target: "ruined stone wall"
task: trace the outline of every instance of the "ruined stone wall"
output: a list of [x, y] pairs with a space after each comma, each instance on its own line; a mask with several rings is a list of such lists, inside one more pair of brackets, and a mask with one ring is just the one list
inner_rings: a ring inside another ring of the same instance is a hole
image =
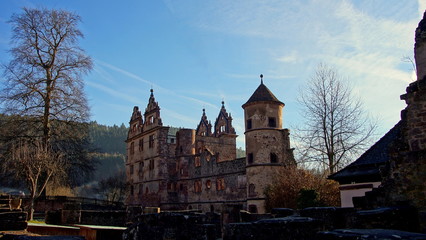
[[195, 154], [195, 130], [193, 129], [181, 129], [177, 132], [176, 137], [177, 143], [176, 152], [176, 156], [187, 155], [191, 155]]
[[210, 136], [196, 136], [196, 152], [199, 153], [207, 149], [209, 151], [216, 155], [217, 162], [227, 161], [236, 159], [236, 135], [232, 134], [224, 134], [218, 137]]
[[185, 158], [187, 173], [183, 173], [178, 179], [176, 192], [172, 194], [176, 195], [180, 203], [186, 203], [180, 207], [184, 209], [200, 209], [204, 211], [221, 211], [223, 207], [228, 204], [239, 204], [245, 208], [246, 190], [245, 163], [245, 159], [239, 159], [217, 163], [215, 156], [206, 152]]
[[419, 79], [407, 86], [406, 93], [400, 97], [407, 102], [407, 107], [401, 112], [401, 135], [391, 149], [391, 159], [387, 167], [387, 171], [382, 185], [380, 191], [372, 192], [377, 193], [376, 201], [378, 201], [377, 205], [394, 205], [403, 203], [413, 205], [422, 211], [426, 210], [426, 144], [426, 79], [425, 75], [426, 69], [425, 61], [426, 57], [426, 52], [423, 50], [426, 37], [425, 15], [424, 19], [420, 22], [416, 32], [415, 57]]

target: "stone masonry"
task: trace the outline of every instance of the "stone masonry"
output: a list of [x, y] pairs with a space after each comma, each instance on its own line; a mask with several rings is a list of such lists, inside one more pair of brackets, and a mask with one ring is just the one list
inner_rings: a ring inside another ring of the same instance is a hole
[[282, 112], [284, 104], [277, 99], [263, 83], [263, 78], [262, 83], [247, 102], [243, 105], [246, 123], [246, 150], [248, 154], [245, 158], [236, 158], [236, 132], [232, 125], [232, 115], [227, 112], [223, 100], [221, 108], [214, 123], [208, 120], [204, 109], [199, 123], [196, 129], [190, 129], [176, 128], [163, 126], [160, 114], [160, 107], [156, 101], [152, 89], [144, 115], [135, 105], [130, 122], [130, 127], [127, 140], [126, 176], [130, 187], [130, 195], [126, 201], [127, 205], [146, 207], [158, 207], [164, 210], [184, 210], [197, 209], [207, 212], [222, 212], [228, 209], [247, 210], [260, 213], [264, 212], [264, 189], [272, 183], [274, 174], [286, 165], [294, 164], [294, 159], [290, 144], [288, 129], [282, 129]]

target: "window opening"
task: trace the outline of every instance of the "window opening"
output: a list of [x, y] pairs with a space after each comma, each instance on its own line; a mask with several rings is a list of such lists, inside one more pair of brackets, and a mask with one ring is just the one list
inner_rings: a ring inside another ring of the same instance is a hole
[[252, 164], [254, 160], [254, 158], [253, 153], [249, 153], [247, 157], [248, 157], [247, 162], [248, 160], [248, 164]]
[[268, 126], [270, 127], [274, 127], [275, 129], [276, 125], [276, 121], [275, 118], [271, 117], [269, 117], [268, 122]]

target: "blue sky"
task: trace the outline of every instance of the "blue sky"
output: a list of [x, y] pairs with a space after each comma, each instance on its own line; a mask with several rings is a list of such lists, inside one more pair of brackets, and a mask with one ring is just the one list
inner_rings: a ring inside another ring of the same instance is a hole
[[413, 57], [414, 31], [426, 8], [426, 0], [352, 0], [275, 0], [256, 1], [248, 0], [165, 0], [161, 1], [143, 0], [110, 1], [106, 0], [33, 0], [1, 0], [0, 5], [0, 60], [3, 64], [9, 60], [8, 50], [11, 33], [7, 21], [13, 13], [20, 12], [22, 7], [36, 7], [59, 8], [76, 12], [84, 21], [79, 25], [85, 36], [79, 43], [93, 59], [95, 64], [93, 71], [86, 78], [86, 90], [92, 114], [92, 120], [107, 125], [128, 123], [134, 105], [145, 110], [151, 87], [161, 108], [161, 114], [164, 124], [178, 127], [197, 128], [204, 107], [208, 118], [213, 122], [218, 115], [222, 99], [234, 119], [234, 126], [239, 136], [237, 145], [244, 146], [244, 126], [242, 106], [260, 83], [259, 75], [263, 73], [265, 85], [286, 105], [284, 111], [284, 127], [291, 129], [303, 122], [296, 99], [318, 64], [323, 62], [338, 69], [340, 74], [348, 80], [354, 88], [354, 93], [361, 98], [370, 115], [380, 119], [379, 137], [396, 123], [405, 104], [399, 97], [414, 78], [411, 64], [401, 61], [403, 57]]

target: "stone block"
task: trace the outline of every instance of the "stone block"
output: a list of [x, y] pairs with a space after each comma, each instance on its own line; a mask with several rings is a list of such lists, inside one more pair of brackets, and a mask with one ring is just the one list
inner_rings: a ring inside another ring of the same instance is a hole
[[61, 224], [79, 224], [81, 221], [81, 211], [79, 210], [62, 210], [61, 213]]
[[306, 240], [314, 239], [318, 231], [323, 231], [323, 226], [321, 221], [315, 219], [303, 217], [283, 217], [285, 218], [265, 219], [250, 223], [236, 223], [225, 225], [223, 240], [237, 240], [241, 239], [248, 240], [254, 239], [259, 240], [275, 239], [282, 240]]
[[138, 222], [128, 227], [123, 235], [123, 239], [128, 240], [139, 239], [143, 240], [170, 239], [182, 240], [191, 239], [200, 239], [212, 240], [217, 238], [216, 225], [214, 224], [205, 224], [204, 222], [208, 218], [204, 215], [198, 215], [194, 213], [189, 213], [185, 214], [181, 213], [176, 213], [165, 212], [158, 214], [153, 214], [141, 215]]
[[55, 210], [51, 211], [46, 211], [45, 219], [45, 223], [47, 224], [60, 225], [61, 223], [61, 210]]
[[355, 215], [354, 228], [377, 229], [377, 228], [386, 229], [395, 229], [405, 231], [419, 231], [418, 214], [415, 208], [407, 206], [400, 207], [387, 207], [379, 208], [371, 210], [358, 211]]
[[0, 231], [4, 231], [21, 230], [25, 230], [27, 227], [27, 222], [25, 221], [13, 221], [3, 220], [5, 221], [0, 221]]
[[7, 234], [2, 237], [2, 240], [84, 240], [86, 239], [82, 236], [33, 236], [17, 235]]
[[308, 240], [315, 239], [315, 235], [320, 231], [324, 229], [322, 222], [316, 219], [304, 217], [286, 217], [284, 218], [266, 219], [258, 221], [254, 223], [253, 222], [256, 239], [263, 240], [269, 239], [290, 240]]
[[27, 217], [27, 213], [26, 212], [16, 211], [14, 212], [4, 212], [0, 213], [0, 221], [26, 221]]
[[407, 240], [426, 240], [426, 234], [415, 233], [396, 230], [382, 229], [337, 229], [332, 231], [320, 232], [317, 235], [315, 239], [320, 240], [380, 240], [398, 240], [402, 239]]
[[269, 219], [273, 217], [273, 215], [271, 214], [256, 214], [245, 211], [241, 211], [240, 214], [242, 223], [243, 222], [253, 222], [258, 221], [264, 219]]
[[82, 209], [81, 214], [80, 224], [91, 225], [117, 226], [125, 226], [126, 216], [126, 211], [93, 211], [83, 210]]
[[280, 218], [294, 215], [295, 213], [294, 209], [288, 208], [275, 208], [271, 210], [271, 214], [276, 218]]
[[254, 231], [254, 227], [253, 227], [252, 223], [231, 223], [224, 226], [223, 240], [255, 240], [256, 238]]
[[301, 217], [308, 217], [316, 219], [321, 220], [324, 224], [325, 229], [330, 230], [338, 228], [346, 228], [350, 225], [350, 221], [356, 213], [356, 210], [353, 208], [347, 208], [325, 207], [314, 207], [310, 208], [306, 208], [299, 211]]

